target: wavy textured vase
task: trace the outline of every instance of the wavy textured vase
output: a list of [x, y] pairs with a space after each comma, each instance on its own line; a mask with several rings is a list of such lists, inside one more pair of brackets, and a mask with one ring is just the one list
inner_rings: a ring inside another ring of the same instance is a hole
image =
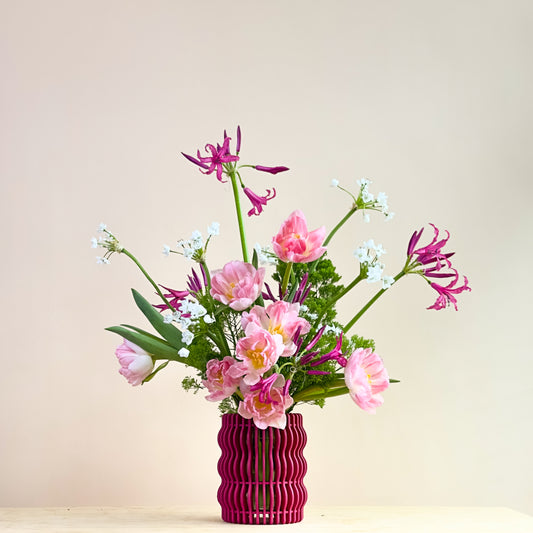
[[221, 477], [221, 483], [217, 495], [222, 511], [222, 519], [227, 522], [245, 524], [283, 524], [299, 522], [303, 519], [303, 509], [307, 499], [307, 491], [302, 481], [308, 467], [303, 455], [303, 450], [307, 439], [301, 414], [289, 413], [287, 417], [287, 424], [284, 430], [269, 427], [265, 430], [258, 429], [251, 419], [245, 419], [237, 414], [226, 414], [222, 416], [222, 426], [218, 435], [218, 442], [222, 451], [218, 464], [218, 471]]

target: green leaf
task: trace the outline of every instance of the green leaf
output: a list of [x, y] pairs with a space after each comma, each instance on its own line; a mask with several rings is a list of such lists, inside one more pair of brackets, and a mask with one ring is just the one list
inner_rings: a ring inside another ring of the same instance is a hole
[[165, 341], [157, 338], [149, 334], [142, 333], [138, 331], [133, 331], [121, 326], [112, 326], [105, 329], [121, 336], [127, 340], [139, 346], [157, 359], [165, 358], [182, 362], [186, 362], [186, 360], [178, 355], [176, 349], [172, 347]]
[[389, 383], [400, 383], [400, 380], [393, 379], [389, 379]]
[[176, 327], [169, 323], [165, 323], [163, 318], [159, 312], [138, 292], [134, 289], [132, 289], [133, 296], [138, 307], [152, 325], [156, 331], [166, 339], [171, 346], [177, 350], [178, 350], [186, 346], [183, 342], [181, 332]]
[[254, 267], [254, 268], [258, 269], [258, 257], [257, 250], [254, 248], [252, 259], [252, 264]]
[[157, 373], [168, 365], [169, 361], [166, 361], [159, 366], [150, 374], [143, 380], [142, 384], [143, 384], [151, 380]]

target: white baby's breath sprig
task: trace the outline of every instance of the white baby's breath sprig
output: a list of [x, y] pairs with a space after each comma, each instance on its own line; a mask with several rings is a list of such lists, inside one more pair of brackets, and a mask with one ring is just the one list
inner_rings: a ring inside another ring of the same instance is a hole
[[268, 246], [263, 246], [259, 243], [254, 244], [254, 249], [257, 253], [258, 261], [261, 266], [266, 266], [276, 264], [277, 258], [275, 254], [271, 250]]

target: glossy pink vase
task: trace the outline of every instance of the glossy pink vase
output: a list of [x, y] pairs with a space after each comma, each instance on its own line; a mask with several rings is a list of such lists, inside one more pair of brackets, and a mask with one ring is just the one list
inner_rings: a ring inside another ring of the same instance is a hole
[[222, 426], [218, 435], [218, 442], [222, 451], [218, 464], [218, 471], [221, 477], [221, 483], [217, 495], [222, 511], [222, 519], [227, 522], [245, 524], [283, 524], [299, 522], [303, 519], [303, 509], [307, 499], [307, 491], [303, 483], [303, 479], [308, 467], [302, 453], [307, 439], [302, 420], [302, 415], [290, 413], [287, 417], [287, 424], [284, 430], [269, 427], [265, 430], [258, 429], [251, 419], [245, 419], [237, 414], [226, 414], [222, 416]]

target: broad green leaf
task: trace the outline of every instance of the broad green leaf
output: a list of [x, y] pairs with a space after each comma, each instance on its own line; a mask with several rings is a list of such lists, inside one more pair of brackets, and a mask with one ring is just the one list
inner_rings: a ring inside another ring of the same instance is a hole
[[165, 338], [171, 346], [177, 350], [178, 350], [186, 346], [184, 342], [183, 344], [181, 332], [176, 327], [169, 323], [165, 323], [163, 318], [157, 309], [156, 309], [138, 292], [134, 289], [132, 289], [133, 296], [137, 305], [141, 311], [149, 321], [157, 332]]
[[146, 334], [130, 330], [120, 326], [113, 326], [105, 329], [121, 336], [131, 342], [139, 346], [157, 359], [170, 359], [182, 362], [186, 362], [186, 360], [178, 356], [177, 350], [172, 347], [165, 341]]

